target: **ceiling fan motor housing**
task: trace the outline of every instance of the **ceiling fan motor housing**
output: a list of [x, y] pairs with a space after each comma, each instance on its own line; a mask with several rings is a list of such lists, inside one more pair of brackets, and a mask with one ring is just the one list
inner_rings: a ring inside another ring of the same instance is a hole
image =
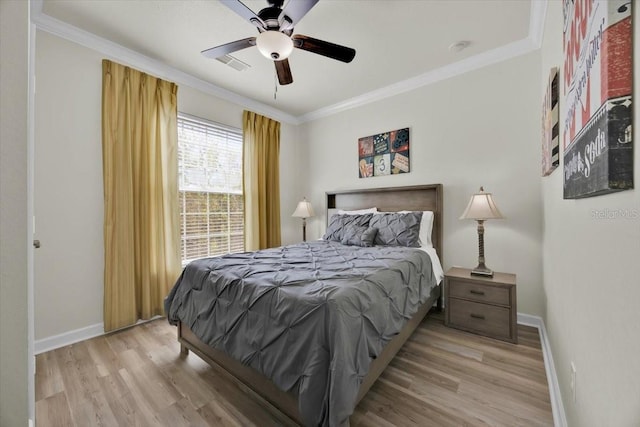
[[261, 10], [258, 15], [262, 21], [266, 24], [267, 30], [280, 30], [280, 25], [279, 18], [282, 12], [281, 8], [275, 7], [268, 7]]

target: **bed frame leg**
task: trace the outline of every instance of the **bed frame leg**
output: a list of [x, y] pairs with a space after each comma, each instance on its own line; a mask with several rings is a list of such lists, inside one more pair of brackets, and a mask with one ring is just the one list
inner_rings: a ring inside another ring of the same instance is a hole
[[436, 308], [438, 312], [442, 312], [443, 310], [443, 299], [442, 294], [437, 300]]
[[189, 352], [189, 350], [185, 345], [181, 343], [180, 346], [180, 352], [181, 356], [188, 356]]
[[183, 356], [188, 356], [189, 352], [189, 348], [182, 342], [182, 332], [181, 334], [182, 329], [182, 325], [179, 321], [177, 325], [177, 338], [180, 343], [180, 355]]

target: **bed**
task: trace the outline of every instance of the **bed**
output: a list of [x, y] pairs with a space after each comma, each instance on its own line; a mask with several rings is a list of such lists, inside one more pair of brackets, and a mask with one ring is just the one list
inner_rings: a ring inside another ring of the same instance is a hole
[[[433, 211], [431, 243], [436, 254], [429, 256], [426, 250], [395, 247], [359, 247], [328, 240], [308, 242], [251, 253], [234, 254], [214, 259], [199, 260], [187, 267], [165, 302], [169, 321], [178, 326], [178, 337], [183, 355], [193, 351], [214, 367], [227, 374], [268, 409], [277, 414], [284, 424], [321, 425], [348, 425], [349, 415], [434, 304], [441, 308], [442, 294], [431, 259], [436, 255], [442, 256], [442, 185], [436, 184], [418, 186], [331, 192], [326, 194], [327, 218], [338, 210], [349, 211], [376, 206], [380, 212], [415, 211]], [[386, 216], [395, 218], [399, 215], [376, 215], [376, 222]], [[370, 222], [370, 214], [356, 217]]]

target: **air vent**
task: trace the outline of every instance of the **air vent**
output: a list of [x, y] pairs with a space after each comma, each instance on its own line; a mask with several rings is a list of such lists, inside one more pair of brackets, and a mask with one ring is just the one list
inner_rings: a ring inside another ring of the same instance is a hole
[[232, 56], [232, 55], [227, 54], [223, 56], [215, 59], [219, 61], [238, 71], [243, 71], [251, 67], [250, 65]]

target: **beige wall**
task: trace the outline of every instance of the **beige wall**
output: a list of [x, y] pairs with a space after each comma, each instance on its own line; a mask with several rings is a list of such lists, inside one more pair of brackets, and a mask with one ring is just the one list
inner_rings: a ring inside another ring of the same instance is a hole
[[28, 3], [0, 0], [0, 291], [0, 427], [26, 426], [28, 415], [27, 341], [28, 337], [27, 300], [27, 150], [28, 86]]
[[[635, 190], [578, 200], [563, 200], [562, 164], [551, 176], [542, 179], [542, 192], [544, 219], [544, 288], [547, 303], [545, 320], [569, 426], [590, 427], [608, 426], [627, 427], [640, 425], [640, 324], [638, 318], [638, 304], [640, 293], [640, 192]], [[562, 11], [561, 2], [550, 1], [548, 6], [542, 53], [540, 95], [541, 101], [549, 70], [553, 65], [562, 68]], [[637, 213], [633, 219], [595, 219], [592, 213], [605, 210], [614, 211], [620, 210]], [[638, 148], [638, 132], [635, 132], [635, 184], [640, 183], [640, 152]], [[576, 401], [573, 402], [570, 386], [570, 362], [576, 365]], [[635, 44], [638, 44], [640, 11], [634, 3]], [[640, 70], [640, 52], [635, 48], [634, 71]], [[562, 125], [566, 113], [561, 90], [560, 104]], [[639, 85], [635, 81], [634, 102], [640, 99]], [[635, 107], [634, 122], [636, 126], [640, 123], [640, 111]]]
[[[331, 190], [436, 183], [444, 184], [444, 267], [458, 266], [473, 267], [478, 263], [476, 222], [458, 220], [472, 195], [481, 185], [494, 194], [495, 201], [507, 220], [486, 222], [485, 249], [488, 266], [497, 271], [513, 272], [518, 275], [518, 311], [535, 315], [542, 315], [542, 215], [539, 172], [540, 159], [538, 110], [539, 53], [531, 53], [403, 94], [302, 125], [302, 134], [309, 147], [308, 182], [307, 194], [320, 215], [324, 215], [324, 193]], [[403, 127], [410, 127], [411, 172], [407, 174], [363, 179], [358, 178], [357, 138]], [[320, 216], [309, 221], [311, 238], [321, 237], [327, 218]]]
[[[101, 145], [101, 64], [103, 54], [38, 30], [36, 40], [36, 152], [35, 201], [36, 233], [43, 247], [37, 251], [35, 263], [35, 336], [37, 340], [102, 323], [103, 296], [103, 199]], [[296, 127], [283, 123], [281, 134], [281, 192], [283, 243], [292, 243], [297, 236], [299, 224], [290, 217], [300, 194], [296, 159], [299, 155]], [[178, 110], [231, 126], [241, 127], [242, 107], [200, 92], [185, 86], [179, 86]]]

